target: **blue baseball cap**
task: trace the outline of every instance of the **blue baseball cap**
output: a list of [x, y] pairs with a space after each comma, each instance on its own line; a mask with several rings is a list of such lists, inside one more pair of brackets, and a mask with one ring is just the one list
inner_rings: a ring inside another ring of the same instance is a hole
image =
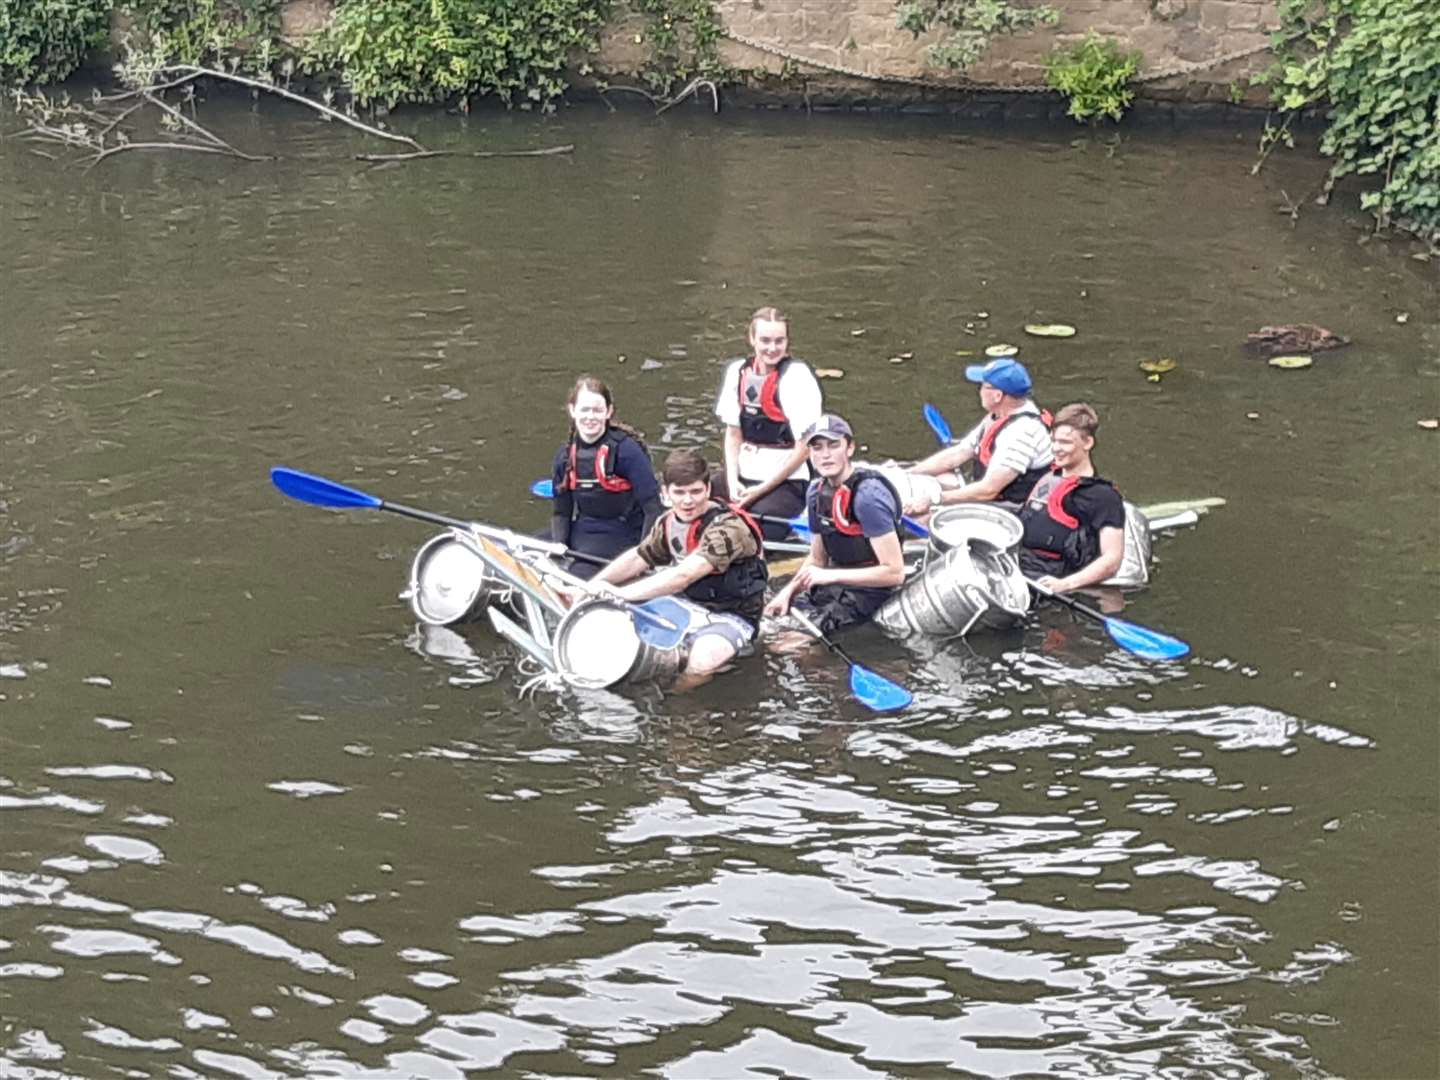
[[1028, 395], [1033, 385], [1030, 375], [1024, 365], [1012, 357], [1001, 357], [982, 365], [971, 365], [966, 367], [965, 374], [968, 381], [988, 384], [1011, 396], [1020, 397]]

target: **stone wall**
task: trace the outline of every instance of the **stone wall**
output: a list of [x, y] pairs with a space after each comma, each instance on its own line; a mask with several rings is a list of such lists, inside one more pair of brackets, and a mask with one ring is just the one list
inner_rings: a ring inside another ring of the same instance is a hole
[[[1137, 89], [1141, 97], [1172, 101], [1230, 101], [1241, 97], [1249, 104], [1264, 105], [1269, 94], [1249, 86], [1249, 78], [1269, 64], [1269, 33], [1278, 25], [1275, 0], [1048, 0], [1061, 16], [1057, 26], [996, 38], [984, 57], [961, 77], [929, 66], [926, 53], [943, 36], [935, 31], [918, 38], [897, 27], [894, 0], [716, 0], [726, 30], [725, 59], [738, 68], [790, 75], [786, 82], [814, 102], [866, 100], [888, 103], [941, 99], [979, 84], [987, 90], [1022, 92], [1044, 85], [1043, 57], [1055, 47], [1081, 41], [1090, 29], [1140, 51], [1144, 58]], [[623, 20], [604, 36], [599, 68], [612, 75], [635, 69], [644, 52], [633, 40], [641, 25]], [[771, 91], [784, 98], [786, 90], [776, 81]]]
[[[1265, 105], [1269, 94], [1249, 85], [1249, 77], [1269, 64], [1268, 35], [1277, 25], [1275, 0], [1048, 0], [1061, 15], [1057, 26], [996, 38], [985, 56], [961, 77], [929, 66], [926, 50], [943, 36], [936, 31], [918, 38], [897, 27], [894, 0], [715, 0], [728, 35], [723, 50], [727, 63], [748, 71], [771, 75], [750, 81], [750, 98], [786, 102], [899, 105], [921, 102], [940, 103], [974, 96], [976, 89], [1017, 96], [1044, 86], [1043, 57], [1054, 48], [1082, 40], [1090, 29], [1140, 51], [1144, 58], [1136, 89], [1141, 99], [1194, 102], [1243, 100], [1250, 105]], [[645, 60], [644, 23], [633, 17], [621, 17], [607, 30], [595, 68], [599, 76], [617, 80], [634, 73]], [[285, 0], [281, 21], [287, 38], [298, 40], [326, 24], [333, 0]]]

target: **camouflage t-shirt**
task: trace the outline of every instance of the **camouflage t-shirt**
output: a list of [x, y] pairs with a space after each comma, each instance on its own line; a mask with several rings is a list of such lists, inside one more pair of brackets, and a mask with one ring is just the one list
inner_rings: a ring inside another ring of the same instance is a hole
[[[716, 518], [702, 532], [695, 550], [710, 564], [715, 573], [725, 573], [735, 561], [759, 555], [763, 557], [756, 536], [746, 523], [737, 514], [727, 513]], [[650, 532], [637, 547], [637, 554], [652, 568], [677, 563], [684, 558], [671, 550], [667, 528], [668, 515], [661, 515]]]

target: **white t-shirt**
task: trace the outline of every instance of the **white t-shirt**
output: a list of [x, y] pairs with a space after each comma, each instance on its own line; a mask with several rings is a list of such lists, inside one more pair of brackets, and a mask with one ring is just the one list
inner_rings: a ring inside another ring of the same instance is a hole
[[[804, 362], [792, 358], [780, 379], [777, 389], [778, 400], [795, 438], [799, 440], [805, 430], [819, 418], [823, 411], [823, 397], [819, 384], [811, 370]], [[791, 450], [784, 448], [756, 446], [742, 441], [738, 459], [738, 471], [742, 481], [753, 483], [764, 482], [781, 466]], [[750, 358], [740, 358], [727, 365], [714, 413], [727, 426], [740, 427], [739, 380], [741, 369], [750, 362]], [[810, 472], [803, 461], [789, 479], [808, 481]]]
[[[1006, 425], [997, 436], [993, 444], [991, 460], [987, 468], [1005, 467], [1012, 469], [1019, 475], [1036, 468], [1049, 467], [1053, 462], [1050, 433], [1043, 423], [1027, 420], [1017, 420]], [[986, 416], [964, 436], [961, 443], [977, 455], [983, 434], [991, 422], [990, 416]], [[1016, 416], [1031, 415], [1038, 419], [1040, 411], [1033, 401], [1027, 400], [1016, 412]]]

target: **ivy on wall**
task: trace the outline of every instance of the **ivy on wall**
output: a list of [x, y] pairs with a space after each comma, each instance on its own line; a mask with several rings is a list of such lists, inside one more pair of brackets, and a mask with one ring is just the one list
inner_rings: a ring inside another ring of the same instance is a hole
[[568, 88], [564, 72], [571, 53], [595, 50], [598, 33], [609, 14], [608, 0], [341, 0], [329, 29], [308, 44], [307, 67], [340, 71], [358, 103], [437, 102], [456, 96], [495, 94], [508, 104], [547, 108]]
[[[1319, 149], [1334, 159], [1324, 188], [1326, 197], [1338, 181], [1350, 175], [1371, 178], [1359, 204], [1373, 214], [1379, 227], [1400, 226], [1440, 249], [1440, 20], [1433, 0], [1284, 0], [1280, 9], [1286, 37], [1277, 64], [1264, 76], [1280, 108], [1290, 115], [1305, 108], [1326, 104], [1328, 124]], [[1267, 129], [1266, 141], [1288, 138], [1284, 127]]]
[[108, 39], [111, 0], [0, 0], [0, 85], [20, 85], [61, 81], [77, 69], [89, 50], [103, 46]]
[[1078, 121], [1100, 122], [1105, 117], [1118, 122], [1135, 97], [1130, 82], [1139, 69], [1142, 57], [1140, 51], [1122, 49], [1118, 43], [1090, 32], [1083, 41], [1072, 47], [1054, 49], [1045, 59], [1046, 83], [1065, 95], [1069, 101], [1068, 114]]
[[930, 63], [938, 67], [961, 70], [971, 65], [981, 56], [995, 35], [1015, 33], [1038, 26], [1055, 24], [1060, 16], [1053, 8], [1012, 3], [1007, 0], [897, 0], [897, 25], [917, 36], [936, 28], [944, 28], [945, 36], [928, 50]]

